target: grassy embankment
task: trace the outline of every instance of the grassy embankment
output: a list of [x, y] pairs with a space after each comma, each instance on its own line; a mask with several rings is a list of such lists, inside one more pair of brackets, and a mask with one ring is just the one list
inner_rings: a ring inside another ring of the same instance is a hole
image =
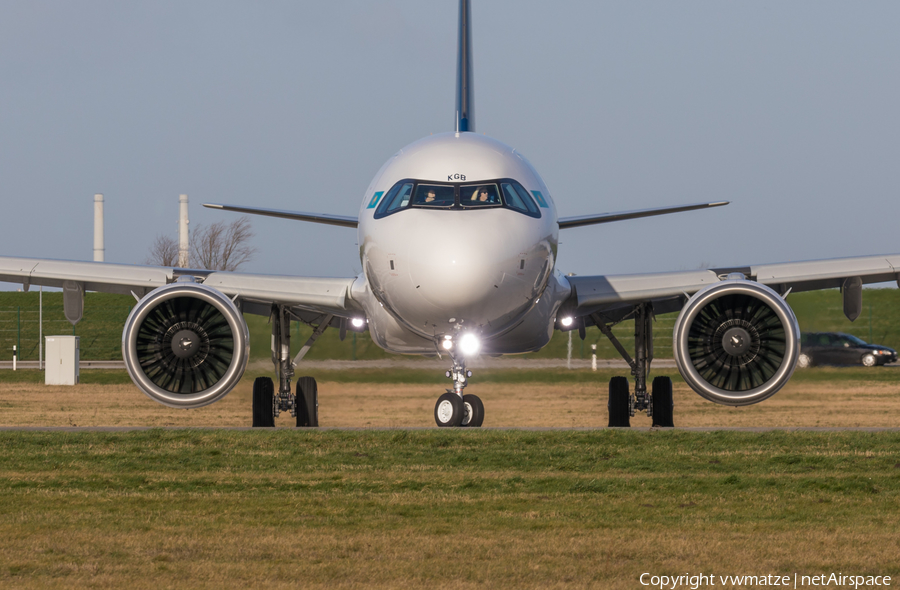
[[[796, 312], [801, 329], [808, 331], [841, 331], [851, 333], [866, 340], [900, 349], [900, 292], [894, 289], [871, 289], [864, 292], [863, 314], [854, 324], [847, 321], [841, 313], [841, 295], [837, 290], [791, 294], [787, 300]], [[85, 296], [85, 317], [74, 329], [75, 334], [81, 336], [81, 359], [121, 359], [121, 328], [135, 300], [130, 296], [89, 293]], [[13, 344], [20, 346], [20, 359], [34, 360], [38, 359], [38, 293], [0, 292], [0, 356], [10, 359]], [[312, 360], [333, 359], [380, 359], [393, 357], [374, 345], [368, 334], [348, 334], [344, 342], [340, 342], [337, 330], [327, 330], [306, 357]], [[73, 334], [73, 328], [63, 317], [61, 293], [44, 293], [44, 334]], [[573, 338], [573, 358], [590, 359], [592, 343], [598, 344], [598, 358], [619, 358], [617, 353], [596, 328], [589, 328], [584, 342], [575, 334]], [[251, 333], [251, 359], [266, 359], [270, 354], [270, 329], [265, 317], [247, 315], [246, 319]], [[657, 358], [671, 358], [671, 333], [677, 313], [658, 316], [655, 328], [654, 346]], [[566, 358], [569, 335], [556, 332], [549, 346], [527, 358]], [[624, 322], [614, 328], [615, 335], [630, 349], [633, 341], [633, 322]], [[297, 351], [311, 333], [311, 328], [294, 323], [292, 348]]]
[[640, 573], [782, 574], [836, 572], [900, 576], [900, 433], [768, 433], [441, 431], [406, 432], [279, 431], [275, 432], [153, 431], [126, 433], [58, 433], [0, 432], [0, 585], [19, 588], [246, 587], [637, 588]]

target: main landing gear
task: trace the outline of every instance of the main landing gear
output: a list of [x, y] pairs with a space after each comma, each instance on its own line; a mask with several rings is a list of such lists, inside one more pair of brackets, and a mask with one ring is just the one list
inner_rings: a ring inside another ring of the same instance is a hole
[[291, 314], [286, 306], [273, 305], [271, 318], [272, 330], [272, 357], [279, 383], [279, 388], [276, 394], [272, 378], [260, 377], [254, 381], [252, 399], [253, 427], [274, 427], [276, 418], [282, 412], [290, 412], [291, 416], [296, 418], [296, 427], [318, 427], [318, 407], [317, 384], [314, 378], [306, 376], [298, 378], [296, 385], [296, 393], [292, 392], [291, 383], [295, 367], [312, 345], [327, 328], [334, 316], [325, 316], [308, 340], [294, 359], [290, 358], [290, 328]]
[[629, 381], [627, 377], [614, 377], [610, 380], [608, 408], [609, 414], [609, 427], [630, 427], [630, 418], [634, 416], [636, 411], [646, 412], [654, 427], [673, 427], [673, 406], [672, 383], [669, 377], [659, 376], [653, 379], [651, 391], [648, 393], [646, 384], [653, 356], [652, 330], [653, 314], [651, 304], [643, 303], [637, 305], [632, 313], [624, 318], [633, 317], [635, 322], [635, 355], [633, 359], [612, 332], [611, 327], [617, 322], [607, 323], [598, 313], [591, 316], [595, 323], [630, 366], [635, 383], [635, 390], [633, 395], [629, 393]]
[[444, 374], [453, 381], [453, 389], [449, 389], [439, 397], [435, 405], [434, 416], [438, 427], [481, 427], [484, 419], [484, 406], [480, 398], [472, 394], [463, 394], [462, 390], [466, 387], [468, 378], [472, 376], [472, 372], [465, 368], [465, 359], [461, 356], [452, 356], [453, 368]]

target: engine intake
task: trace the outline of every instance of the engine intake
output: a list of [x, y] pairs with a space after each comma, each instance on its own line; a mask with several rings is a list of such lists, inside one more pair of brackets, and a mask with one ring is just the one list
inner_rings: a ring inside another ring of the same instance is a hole
[[734, 406], [748, 405], [760, 402], [775, 394], [789, 379], [795, 369], [799, 352], [800, 332], [795, 315], [783, 298], [767, 286], [749, 280], [726, 280], [699, 290], [684, 306], [675, 322], [673, 350], [678, 369], [689, 386], [701, 396], [716, 403]]
[[243, 374], [249, 358], [249, 335], [247, 326], [240, 312], [229, 298], [217, 290], [195, 283], [175, 283], [154, 290], [138, 302], [127, 319], [123, 333], [122, 348], [126, 367], [134, 383], [152, 399], [167, 406], [177, 408], [196, 408], [218, 401], [234, 388]]

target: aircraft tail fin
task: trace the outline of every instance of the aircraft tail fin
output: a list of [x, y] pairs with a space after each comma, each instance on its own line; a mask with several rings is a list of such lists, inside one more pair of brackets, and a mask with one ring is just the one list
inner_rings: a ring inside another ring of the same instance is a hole
[[471, 25], [471, 0], [460, 0], [457, 76], [456, 119], [456, 132], [475, 132], [473, 74], [472, 44]]

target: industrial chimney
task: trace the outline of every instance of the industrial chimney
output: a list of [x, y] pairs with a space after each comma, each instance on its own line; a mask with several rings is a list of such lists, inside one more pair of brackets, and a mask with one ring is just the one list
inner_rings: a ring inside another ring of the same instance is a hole
[[94, 237], [93, 260], [96, 262], [104, 262], [104, 256], [105, 252], [104, 243], [104, 198], [103, 194], [94, 194]]
[[179, 222], [179, 247], [178, 266], [181, 268], [187, 268], [189, 263], [189, 234], [188, 227], [189, 223], [188, 214], [188, 196], [182, 193], [179, 198], [180, 207]]

